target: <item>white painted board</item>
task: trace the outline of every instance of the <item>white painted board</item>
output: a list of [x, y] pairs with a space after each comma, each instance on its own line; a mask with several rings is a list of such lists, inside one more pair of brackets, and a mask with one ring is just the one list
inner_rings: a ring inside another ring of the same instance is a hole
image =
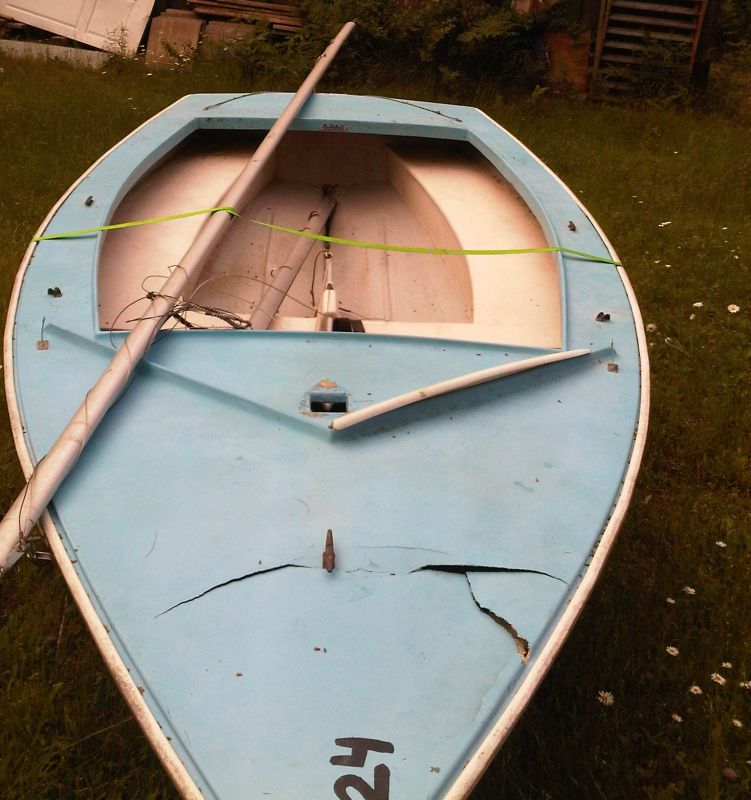
[[154, 0], [0, 0], [0, 15], [31, 25], [104, 50], [135, 50], [140, 42], [154, 5]]

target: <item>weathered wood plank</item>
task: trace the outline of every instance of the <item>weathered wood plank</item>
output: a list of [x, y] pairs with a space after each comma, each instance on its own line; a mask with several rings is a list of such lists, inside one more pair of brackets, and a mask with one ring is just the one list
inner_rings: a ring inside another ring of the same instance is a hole
[[609, 35], [621, 36], [638, 39], [643, 39], [689, 43], [693, 43], [693, 36], [686, 34], [679, 34], [667, 32], [662, 32], [650, 31], [642, 27], [637, 28], [617, 27], [611, 27], [607, 30]]
[[618, 23], [628, 23], [675, 28], [690, 30], [696, 30], [696, 21], [690, 21], [680, 20], [662, 17], [634, 15], [628, 14], [610, 14], [610, 21]]
[[639, 0], [613, 0], [613, 8], [631, 8], [641, 10], [681, 15], [696, 16], [699, 12], [699, 6], [696, 2], [692, 6], [667, 4], [659, 4], [647, 2], [639, 2]]
[[[256, 9], [271, 12], [277, 12], [281, 14], [288, 14], [294, 16], [299, 16], [299, 9], [297, 5], [293, 4], [267, 3], [261, 2], [259, 0], [213, 0], [212, 5], [231, 6], [246, 9]], [[199, 0], [188, 0], [188, 4], [192, 6], [207, 4]]]
[[290, 17], [281, 17], [277, 15], [259, 10], [239, 10], [225, 7], [218, 5], [209, 5], [203, 3], [200, 5], [193, 5], [194, 12], [207, 16], [214, 17], [222, 17], [228, 19], [241, 19], [262, 21], [271, 23], [275, 30], [280, 26], [285, 26], [291, 28], [296, 31], [304, 25], [303, 20], [298, 18]]

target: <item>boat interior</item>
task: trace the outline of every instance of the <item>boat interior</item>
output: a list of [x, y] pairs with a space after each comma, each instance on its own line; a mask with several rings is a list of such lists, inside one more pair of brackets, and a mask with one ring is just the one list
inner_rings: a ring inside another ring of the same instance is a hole
[[[393, 248], [490, 249], [544, 248], [548, 245], [539, 222], [516, 191], [482, 155], [468, 143], [339, 132], [288, 132], [265, 171], [265, 186], [231, 224], [227, 233], [198, 278], [187, 288], [167, 326], [184, 329], [227, 328], [286, 331], [338, 331], [467, 340], [559, 349], [562, 338], [561, 288], [556, 260], [551, 252], [508, 255], [445, 255], [356, 246], [350, 242], [387, 244]], [[128, 222], [217, 206], [260, 142], [263, 132], [198, 130], [143, 177], [120, 201], [111, 223]], [[98, 267], [97, 298], [100, 330], [129, 330], [148, 309], [150, 293], [157, 293], [171, 270], [176, 267], [207, 217], [199, 215], [157, 224], [125, 228], [105, 233]], [[298, 236], [277, 227], [316, 232], [348, 242], [329, 243]]]

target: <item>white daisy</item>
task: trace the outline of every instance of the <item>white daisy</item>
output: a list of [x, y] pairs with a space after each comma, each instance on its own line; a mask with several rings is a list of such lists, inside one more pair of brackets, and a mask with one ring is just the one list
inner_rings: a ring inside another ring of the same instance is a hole
[[611, 692], [602, 690], [598, 692], [598, 701], [602, 704], [606, 706], [610, 706], [614, 704], [614, 696]]

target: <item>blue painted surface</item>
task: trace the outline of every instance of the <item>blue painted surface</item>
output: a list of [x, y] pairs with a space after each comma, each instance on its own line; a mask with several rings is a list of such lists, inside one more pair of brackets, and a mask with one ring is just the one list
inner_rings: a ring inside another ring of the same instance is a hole
[[[441, 797], [504, 708], [575, 588], [617, 500], [631, 451], [639, 404], [639, 365], [634, 321], [615, 267], [559, 257], [565, 289], [565, 347], [592, 347], [592, 355], [413, 405], [335, 435], [327, 417], [301, 413], [306, 394], [323, 378], [347, 389], [353, 409], [448, 377], [537, 354], [521, 347], [368, 335], [222, 331], [173, 333], [159, 340], [55, 497], [53, 515], [82, 579], [154, 713], [208, 799], [334, 797], [333, 783], [347, 773], [371, 779], [376, 763], [390, 770], [390, 800]], [[94, 278], [101, 236], [39, 243], [24, 281], [15, 324], [14, 366], [18, 398], [30, 451], [37, 460], [46, 451], [111, 356], [110, 336], [97, 330]], [[561, 185], [506, 133], [473, 108], [316, 94], [292, 127], [305, 131], [338, 124], [355, 131], [469, 140], [517, 187], [539, 218], [550, 244], [609, 256], [595, 229]], [[232, 100], [221, 96], [190, 96], [122, 144], [72, 192], [48, 225], [49, 233], [106, 224], [121, 198], [145, 170], [196, 127], [269, 128], [290, 97], [271, 93]], [[334, 741], [345, 736], [391, 741], [394, 753], [371, 753], [362, 769], [331, 764], [330, 757], [347, 752]], [[334, 530], [338, 570], [330, 575], [320, 568], [326, 530]], [[522, 662], [513, 638], [483, 608], [506, 620], [531, 646], [530, 662]], [[49, 350], [36, 350], [43, 316]], [[595, 322], [598, 311], [611, 313], [610, 324]], [[46, 294], [52, 285], [62, 288], [60, 300]]]

